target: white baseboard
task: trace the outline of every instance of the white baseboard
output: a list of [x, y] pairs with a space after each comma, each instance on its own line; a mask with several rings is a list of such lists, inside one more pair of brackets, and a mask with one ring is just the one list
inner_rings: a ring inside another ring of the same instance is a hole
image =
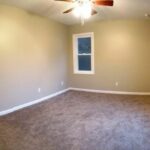
[[44, 101], [48, 100], [53, 97], [57, 96], [70, 90], [68, 89], [70, 88], [66, 89], [65, 89], [61, 91], [54, 93], [42, 98], [29, 102], [21, 105], [17, 106], [14, 107], [0, 112], [0, 116], [3, 116], [16, 111], [22, 109], [33, 105]]
[[66, 89], [65, 89], [61, 91], [51, 94], [47, 96], [33, 101], [17, 106], [14, 107], [0, 112], [0, 116], [3, 116], [16, 111], [22, 109], [33, 105], [44, 101], [48, 100], [53, 97], [57, 96], [70, 90], [79, 91], [90, 92], [97, 93], [112, 94], [128, 95], [150, 95], [150, 92], [131, 92], [119, 91], [115, 91], [99, 90], [90, 89], [76, 88], [71, 87]]
[[127, 95], [150, 95], [150, 92], [133, 92], [119, 91], [115, 91], [101, 90], [87, 89], [80, 88], [76, 88], [70, 87], [69, 90], [81, 91], [88, 92], [98, 93], [111, 94]]

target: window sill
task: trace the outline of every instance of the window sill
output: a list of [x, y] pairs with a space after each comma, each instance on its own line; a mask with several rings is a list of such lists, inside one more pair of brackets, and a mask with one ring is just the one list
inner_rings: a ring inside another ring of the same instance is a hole
[[94, 75], [96, 73], [93, 71], [75, 71], [74, 74], [81, 74], [90, 75]]

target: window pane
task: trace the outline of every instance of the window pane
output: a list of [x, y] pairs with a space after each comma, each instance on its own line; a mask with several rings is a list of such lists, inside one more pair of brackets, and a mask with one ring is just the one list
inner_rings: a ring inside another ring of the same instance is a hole
[[78, 52], [79, 54], [86, 53], [91, 53], [91, 38], [89, 37], [85, 37], [87, 38], [78, 38]]
[[80, 71], [91, 71], [91, 55], [83, 55], [85, 56], [81, 55], [83, 56], [78, 56], [78, 60], [79, 64], [78, 63], [79, 67], [78, 65]]

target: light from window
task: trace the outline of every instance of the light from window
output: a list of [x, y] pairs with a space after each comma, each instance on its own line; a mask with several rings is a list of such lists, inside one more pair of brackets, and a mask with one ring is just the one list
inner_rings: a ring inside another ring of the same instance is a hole
[[93, 42], [94, 44], [94, 38], [93, 33], [84, 33], [82, 34], [77, 34], [73, 35], [73, 49], [74, 53], [73, 51], [74, 57], [74, 73], [92, 74], [94, 74], [94, 47]]

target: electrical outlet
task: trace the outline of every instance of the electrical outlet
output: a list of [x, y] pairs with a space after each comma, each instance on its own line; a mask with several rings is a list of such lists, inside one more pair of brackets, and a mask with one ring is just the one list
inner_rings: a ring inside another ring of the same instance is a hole
[[64, 86], [64, 81], [61, 81], [61, 86]]
[[117, 82], [116, 81], [115, 86], [118, 86], [120, 84]]
[[38, 92], [40, 93], [41, 92], [41, 88], [38, 88]]

